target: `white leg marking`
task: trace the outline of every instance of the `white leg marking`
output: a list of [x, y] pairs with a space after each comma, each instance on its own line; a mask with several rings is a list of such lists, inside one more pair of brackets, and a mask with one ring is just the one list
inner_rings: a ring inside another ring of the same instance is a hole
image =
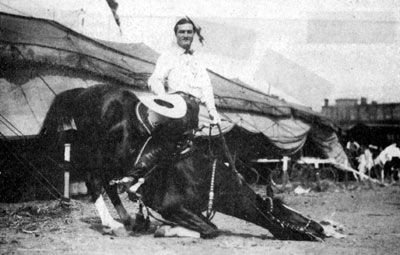
[[109, 227], [112, 229], [116, 229], [122, 227], [123, 229], [124, 225], [114, 220], [110, 214], [107, 208], [104, 200], [101, 194], [97, 200], [96, 199], [95, 205], [101, 219], [102, 225]]
[[200, 233], [192, 230], [187, 229], [179, 226], [173, 227], [165, 225], [160, 227], [156, 230], [155, 237], [185, 237], [196, 238], [200, 238]]

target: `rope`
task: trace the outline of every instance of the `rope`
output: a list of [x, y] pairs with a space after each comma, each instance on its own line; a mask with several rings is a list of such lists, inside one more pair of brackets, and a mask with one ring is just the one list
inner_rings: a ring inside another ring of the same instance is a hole
[[11, 124], [11, 127], [10, 127], [8, 123], [9, 123], [11, 123], [6, 120], [8, 122], [6, 123], [5, 121], [1, 120], [0, 121], [5, 127], [6, 127], [15, 135], [18, 137], [20, 137], [20, 134], [17, 133], [18, 129], [16, 132], [15, 129], [10, 128], [13, 127]]
[[[23, 137], [24, 135], [19, 129], [4, 116], [0, 113], [0, 115], [8, 124], [8, 125], [2, 121], [2, 123], [4, 123], [6, 127], [10, 129], [9, 130], [13, 132], [13, 133], [19, 137]], [[13, 130], [8, 126], [10, 126], [15, 130]], [[15, 133], [17, 132], [20, 134]]]
[[36, 74], [38, 75], [38, 76], [50, 91], [55, 95], [57, 95], [57, 94], [52, 88], [41, 75], [37, 72]]
[[[37, 71], [36, 74], [42, 81], [51, 92], [55, 95], [57, 95], [56, 93], [51, 87], [45, 80]], [[15, 49], [24, 60], [25, 61], [29, 62], [28, 58], [27, 60], [26, 58], [22, 53], [18, 47], [15, 47]], [[23, 93], [24, 93], [22, 89], [22, 87], [21, 85], [21, 89]], [[29, 104], [27, 100], [28, 105], [29, 107]], [[34, 115], [35, 117], [36, 120], [36, 116]], [[35, 114], [33, 112], [31, 113]]]
[[[24, 165], [29, 169], [33, 171], [34, 173], [40, 175], [41, 179], [35, 175], [33, 175], [35, 179], [41, 183], [49, 193], [52, 196], [57, 199], [61, 196], [62, 197], [61, 193], [60, 193], [56, 187], [54, 187], [48, 179], [32, 164], [23, 156], [21, 156], [21, 153], [16, 151], [10, 147], [12, 145], [7, 145], [6, 143], [7, 139], [5, 135], [1, 132], [0, 131], [0, 135], [3, 137], [2, 142], [3, 144], [13, 157], [19, 162]], [[19, 138], [21, 138], [26, 139], [26, 138], [20, 130], [15, 126], [5, 117], [1, 114], [0, 115], [7, 123], [3, 122], [5, 121], [0, 120], [3, 124]], [[54, 164], [55, 160], [48, 156], [46, 157], [53, 161]], [[10, 128], [7, 124], [8, 122], [11, 127], [16, 130], [15, 131]], [[51, 191], [48, 186], [49, 186], [53, 189]]]
[[[38, 178], [36, 175], [32, 175], [46, 188], [50, 195], [57, 199], [64, 196], [58, 191], [58, 189], [54, 187], [48, 179], [31, 163], [23, 156], [18, 155], [15, 151], [6, 144], [6, 138], [3, 133], [0, 132], [0, 135], [4, 138], [3, 143], [3, 144], [6, 148], [14, 157], [16, 159], [21, 163], [29, 167], [27, 168], [31, 170], [35, 173], [42, 178]], [[49, 189], [50, 186], [52, 190]]]
[[30, 111], [32, 114], [38, 125], [40, 125], [40, 123], [31, 105], [30, 104], [26, 94], [22, 87], [23, 86], [20, 86], [23, 97], [24, 97], [29, 109], [30, 109]]
[[[29, 14], [21, 11], [11, 6], [0, 2], [0, 5], [5, 6], [3, 7], [9, 8], [9, 9], [17, 12], [22, 15], [30, 17], [34, 17]], [[36, 2], [35, 5], [37, 4]]]

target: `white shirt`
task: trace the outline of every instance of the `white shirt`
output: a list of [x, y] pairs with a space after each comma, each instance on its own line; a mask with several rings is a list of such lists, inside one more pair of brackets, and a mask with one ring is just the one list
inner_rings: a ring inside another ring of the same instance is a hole
[[152, 92], [158, 95], [166, 93], [165, 87], [167, 87], [169, 93], [181, 91], [200, 99], [206, 106], [209, 112], [213, 110], [215, 111], [215, 104], [213, 90], [208, 73], [203, 65], [195, 55], [185, 54], [185, 50], [179, 47], [175, 47], [170, 50], [160, 55], [157, 61], [155, 69], [148, 81], [148, 84]]
[[373, 157], [371, 151], [369, 149], [365, 149], [363, 154], [361, 154], [358, 158], [359, 166], [359, 170], [361, 169], [365, 169], [365, 168], [369, 170], [373, 167], [374, 163], [373, 161]]

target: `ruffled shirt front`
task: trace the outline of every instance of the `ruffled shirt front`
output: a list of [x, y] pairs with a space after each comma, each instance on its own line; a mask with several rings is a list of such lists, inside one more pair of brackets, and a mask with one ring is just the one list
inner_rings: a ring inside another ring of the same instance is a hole
[[204, 66], [194, 54], [185, 54], [185, 50], [179, 47], [175, 47], [159, 56], [155, 69], [148, 81], [148, 84], [152, 92], [158, 95], [166, 93], [166, 88], [169, 93], [181, 91], [200, 99], [206, 106], [209, 112], [215, 109], [215, 104], [213, 90], [209, 76]]

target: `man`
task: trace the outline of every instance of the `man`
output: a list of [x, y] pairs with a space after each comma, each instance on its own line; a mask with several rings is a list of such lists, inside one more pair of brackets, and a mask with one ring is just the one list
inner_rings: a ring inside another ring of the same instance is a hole
[[[218, 124], [220, 119], [215, 107], [214, 97], [211, 82], [205, 67], [201, 63], [194, 54], [194, 52], [191, 47], [195, 33], [201, 34], [198, 29], [191, 20], [187, 18], [183, 18], [177, 22], [174, 28], [177, 44], [175, 47], [161, 55], [158, 60], [154, 71], [148, 82], [151, 91], [157, 95], [166, 93], [165, 86], [168, 90], [168, 93], [177, 92], [183, 92], [185, 99], [189, 98], [193, 101], [200, 101], [205, 104], [209, 112], [213, 124]], [[200, 34], [201, 42], [202, 38]], [[198, 116], [196, 116], [198, 121]]]
[[[191, 47], [196, 32], [199, 37], [201, 43], [202, 37], [199, 30], [190, 18], [182, 18], [175, 24], [174, 31], [177, 44], [170, 50], [162, 54], [157, 61], [155, 69], [148, 81], [149, 89], [158, 96], [167, 93], [176, 93], [181, 95], [187, 103], [188, 108], [186, 116], [181, 120], [179, 131], [170, 128], [172, 125], [165, 125], [164, 130], [169, 128], [171, 132], [180, 133], [198, 128], [199, 118], [199, 104], [204, 103], [208, 110], [212, 124], [220, 124], [220, 118], [216, 110], [214, 99], [213, 89], [206, 69], [196, 56]], [[158, 135], [153, 133], [153, 142], [149, 144], [136, 165], [140, 169], [148, 169], [155, 165], [162, 151], [170, 150], [172, 146], [166, 147], [169, 142], [165, 139], [173, 140], [172, 145], [180, 138], [171, 138], [172, 135], [165, 136], [165, 134]], [[171, 119], [170, 123], [175, 123]]]
[[[372, 152], [370, 150], [368, 146], [362, 145], [360, 147], [361, 153], [357, 158], [358, 162], [359, 162], [358, 166], [358, 170], [361, 174], [370, 176], [371, 167], [372, 168], [374, 163], [373, 160]], [[363, 181], [366, 179], [364, 176], [360, 176], [360, 180]]]

